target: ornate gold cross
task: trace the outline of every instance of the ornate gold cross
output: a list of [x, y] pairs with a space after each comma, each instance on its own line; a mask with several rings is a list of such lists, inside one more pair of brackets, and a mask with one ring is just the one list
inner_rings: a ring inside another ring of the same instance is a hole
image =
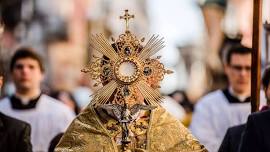
[[128, 31], [129, 25], [129, 20], [132, 18], [134, 18], [134, 15], [130, 15], [128, 12], [128, 10], [125, 10], [125, 14], [122, 16], [120, 16], [120, 19], [124, 19], [126, 24], [126, 31]]

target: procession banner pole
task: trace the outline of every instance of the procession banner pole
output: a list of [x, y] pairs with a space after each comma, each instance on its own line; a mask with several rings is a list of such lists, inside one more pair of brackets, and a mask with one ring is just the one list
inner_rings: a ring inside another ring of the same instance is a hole
[[253, 0], [253, 28], [252, 47], [252, 60], [251, 79], [251, 111], [254, 112], [258, 111], [259, 110], [260, 96], [260, 80], [261, 58], [261, 41], [262, 21], [262, 0]]

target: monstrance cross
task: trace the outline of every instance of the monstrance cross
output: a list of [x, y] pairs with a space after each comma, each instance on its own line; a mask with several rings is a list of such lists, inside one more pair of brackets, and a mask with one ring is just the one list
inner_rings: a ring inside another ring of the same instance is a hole
[[125, 14], [122, 16], [120, 16], [120, 19], [124, 19], [126, 24], [126, 31], [128, 31], [129, 25], [129, 20], [132, 18], [134, 18], [134, 15], [130, 15], [128, 12], [128, 10], [125, 10]]

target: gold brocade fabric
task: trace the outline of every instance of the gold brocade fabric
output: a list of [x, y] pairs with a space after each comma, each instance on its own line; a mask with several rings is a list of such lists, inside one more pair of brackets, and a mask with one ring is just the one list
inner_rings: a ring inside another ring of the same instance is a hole
[[[129, 129], [129, 139], [130, 143], [127, 145], [127, 149], [132, 150], [136, 149], [137, 148], [146, 149], [147, 141], [147, 133], [149, 126], [150, 115], [150, 111], [148, 110], [141, 110], [139, 114], [135, 120], [131, 122], [127, 125]], [[117, 121], [108, 115], [105, 114], [105, 112], [99, 111], [100, 112], [96, 112], [103, 123], [103, 125], [107, 130], [116, 143], [119, 151], [123, 149], [122, 140], [123, 132], [123, 128], [121, 127], [121, 123]]]
[[[55, 152], [119, 152], [117, 145], [114, 138], [105, 127], [98, 116], [94, 109], [90, 106], [75, 119], [69, 127], [57, 146]], [[207, 152], [203, 145], [201, 145], [183, 125], [179, 121], [170, 116], [163, 108], [159, 107], [151, 111], [149, 124], [147, 132], [147, 142], [146, 149], [137, 148], [131, 151], [138, 152]]]

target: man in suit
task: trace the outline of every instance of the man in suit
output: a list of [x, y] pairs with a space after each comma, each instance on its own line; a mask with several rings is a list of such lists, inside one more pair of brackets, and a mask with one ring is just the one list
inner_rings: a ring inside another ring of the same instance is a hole
[[246, 124], [242, 124], [240, 125], [234, 126], [229, 128], [227, 131], [225, 136], [219, 149], [219, 152], [237, 152], [239, 148], [239, 146], [241, 139], [242, 132], [244, 131], [245, 127]]
[[[19, 152], [17, 151], [24, 152], [31, 152], [32, 150], [32, 146], [30, 140], [30, 131], [31, 133], [30, 125], [22, 121], [9, 117], [5, 115], [0, 112], [0, 151], [3, 152]], [[0, 77], [0, 88], [1, 88], [3, 81], [3, 79], [1, 75]]]
[[[270, 129], [269, 131], [270, 125], [270, 109], [265, 111], [252, 114], [248, 117], [248, 120], [245, 131], [244, 131], [239, 151], [242, 152], [270, 152], [270, 144], [269, 146], [270, 138]], [[268, 104], [270, 100], [270, 82], [269, 84], [270, 78], [270, 67], [268, 67], [264, 72], [262, 80], [263, 86], [267, 100]]]
[[30, 125], [22, 121], [9, 117], [5, 115], [0, 112], [0, 151], [3, 152], [32, 152], [32, 146], [30, 140], [30, 131], [31, 133]]
[[270, 152], [270, 145], [268, 144], [270, 140], [270, 130], [269, 132], [270, 124], [269, 122], [270, 118], [270, 110], [269, 110], [261, 112], [252, 114], [251, 114], [248, 119], [247, 125], [245, 131], [244, 130], [242, 141], [240, 145], [240, 152]]

